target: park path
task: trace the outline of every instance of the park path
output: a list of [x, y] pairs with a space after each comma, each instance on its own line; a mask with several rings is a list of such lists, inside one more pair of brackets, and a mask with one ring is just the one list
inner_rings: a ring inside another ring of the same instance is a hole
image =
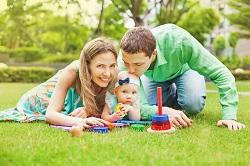
[[[250, 92], [248, 91], [243, 92], [239, 91], [238, 90], [238, 94], [242, 96], [250, 96]], [[206, 90], [207, 93], [218, 93], [218, 91], [216, 90]]]

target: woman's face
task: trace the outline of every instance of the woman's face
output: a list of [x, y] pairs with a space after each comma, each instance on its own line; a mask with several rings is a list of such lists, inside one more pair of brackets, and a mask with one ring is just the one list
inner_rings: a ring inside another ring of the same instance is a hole
[[92, 78], [92, 81], [96, 83], [98, 86], [103, 87], [107, 87], [110, 82], [115, 75], [117, 75], [116, 59], [113, 53], [109, 52], [105, 52], [107, 53], [102, 53], [95, 56], [91, 61], [89, 67]]

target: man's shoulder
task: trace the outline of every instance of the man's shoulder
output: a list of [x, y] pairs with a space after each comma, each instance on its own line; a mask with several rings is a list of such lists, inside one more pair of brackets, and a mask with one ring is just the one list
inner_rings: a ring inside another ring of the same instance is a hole
[[163, 31], [170, 30], [174, 28], [180, 28], [180, 27], [174, 24], [168, 23], [169, 24], [165, 24], [158, 26], [157, 26], [151, 29], [153, 31]]
[[165, 37], [171, 37], [175, 38], [176, 37], [181, 38], [181, 36], [185, 36], [188, 32], [182, 28], [174, 24], [163, 24], [165, 25], [161, 25], [151, 29], [151, 31], [155, 37], [157, 41], [157, 38], [162, 37], [160, 38]]

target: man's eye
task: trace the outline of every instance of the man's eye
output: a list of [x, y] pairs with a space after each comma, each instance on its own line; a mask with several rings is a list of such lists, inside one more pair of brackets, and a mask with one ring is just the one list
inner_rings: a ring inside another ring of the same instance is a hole
[[139, 66], [144, 65], [141, 63], [137, 63], [134, 65]]
[[103, 66], [101, 65], [97, 65], [98, 68], [101, 68]]

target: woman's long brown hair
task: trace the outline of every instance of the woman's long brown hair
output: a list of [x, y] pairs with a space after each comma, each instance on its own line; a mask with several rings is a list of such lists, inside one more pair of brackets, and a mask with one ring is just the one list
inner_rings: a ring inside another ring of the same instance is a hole
[[95, 83], [92, 81], [91, 77], [91, 73], [89, 67], [91, 61], [96, 55], [104, 53], [111, 52], [115, 57], [117, 60], [117, 53], [114, 46], [111, 43], [111, 42], [106, 39], [102, 38], [97, 38], [87, 43], [84, 47], [81, 53], [80, 58], [80, 65], [79, 72], [80, 84], [81, 97], [82, 97], [84, 101], [85, 111], [86, 111], [88, 116], [100, 116], [100, 115], [105, 104], [105, 95], [107, 91], [112, 89], [114, 85], [116, 80], [115, 76], [113, 76], [112, 80], [108, 85], [106, 88], [102, 88], [101, 91], [97, 92], [95, 87], [96, 87]]

